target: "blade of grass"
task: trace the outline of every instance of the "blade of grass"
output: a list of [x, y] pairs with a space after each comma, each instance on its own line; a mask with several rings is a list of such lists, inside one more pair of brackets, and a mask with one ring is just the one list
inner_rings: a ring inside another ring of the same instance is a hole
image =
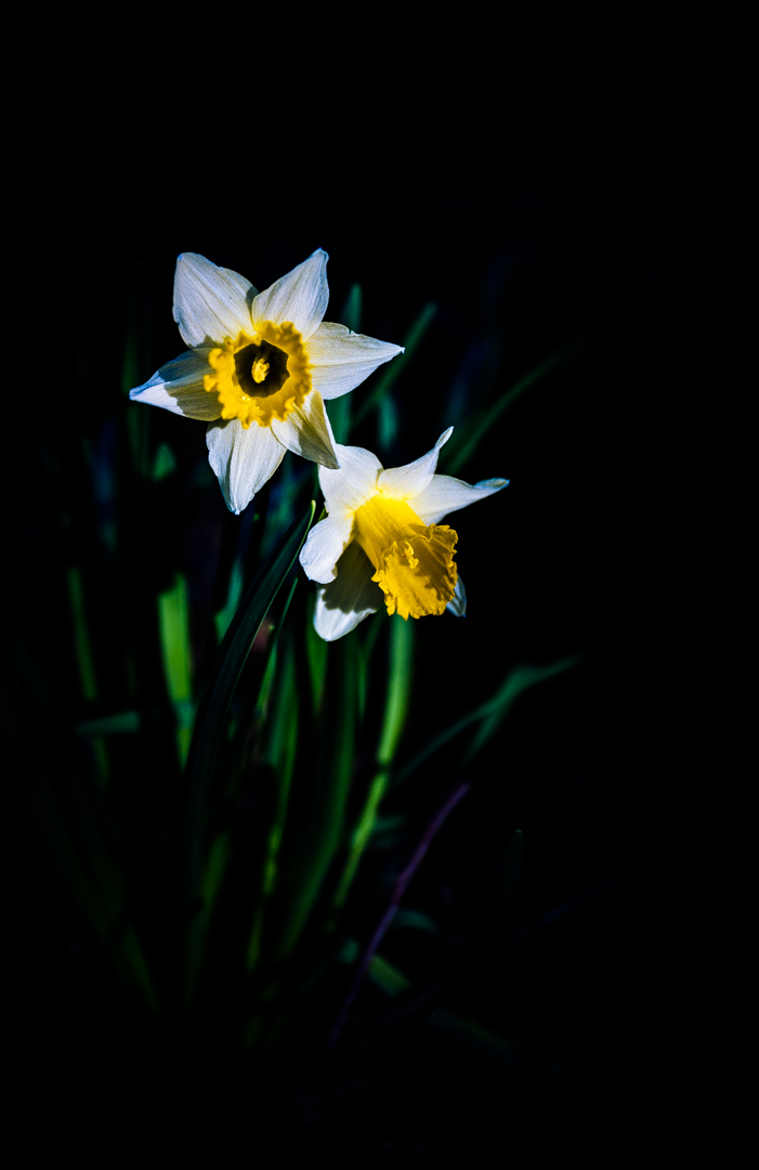
[[281, 668], [277, 682], [277, 692], [268, 728], [269, 740], [266, 758], [278, 775], [276, 806], [266, 845], [263, 869], [261, 896], [255, 916], [247, 953], [247, 966], [250, 971], [256, 965], [260, 952], [263, 924], [267, 906], [276, 886], [279, 849], [284, 830], [292, 778], [296, 758], [298, 734], [298, 698], [294, 647], [289, 640], [283, 649]]
[[468, 783], [461, 783], [449, 796], [427, 826], [423, 835], [409, 862], [396, 881], [389, 905], [368, 944], [358, 964], [354, 980], [330, 1036], [330, 1048], [335, 1046], [357, 994], [363, 977], [384, 936], [393, 920], [408, 886], [425, 855], [433, 839], [452, 810], [468, 792], [470, 787]]
[[321, 709], [324, 697], [324, 690], [327, 668], [328, 643], [316, 633], [313, 623], [313, 615], [315, 604], [315, 595], [311, 599], [306, 630], [306, 651], [311, 691], [312, 709], [316, 716]]
[[560, 351], [547, 359], [532, 370], [501, 396], [468, 427], [463, 426], [457, 429], [450, 443], [450, 448], [447, 452], [445, 461], [447, 474], [455, 475], [467, 465], [484, 435], [488, 433], [502, 413], [516, 401], [524, 391], [574, 354], [577, 350], [577, 345]]
[[466, 759], [470, 760], [474, 755], [494, 733], [518, 696], [526, 689], [573, 667], [579, 663], [580, 657], [569, 657], [544, 667], [519, 667], [508, 675], [503, 685], [491, 698], [470, 712], [430, 741], [405, 764], [396, 771], [393, 777], [393, 785], [401, 783], [435, 753], [443, 748], [469, 727], [479, 722], [486, 724], [487, 730], [483, 736], [477, 736], [467, 752]]
[[396, 749], [405, 724], [408, 706], [412, 672], [413, 650], [413, 626], [397, 617], [390, 622], [390, 642], [387, 691], [384, 716], [377, 756], [377, 767], [370, 786], [368, 795], [351, 840], [348, 856], [334, 896], [333, 906], [337, 910], [343, 905], [375, 823], [378, 808], [385, 792]]
[[335, 712], [335, 724], [326, 756], [326, 764], [318, 781], [318, 789], [312, 794], [315, 798], [314, 814], [315, 822], [310, 843], [304, 845], [305, 861], [301, 868], [298, 881], [291, 893], [288, 918], [278, 948], [280, 958], [289, 955], [295, 947], [305, 926], [342, 839], [346, 803], [354, 767], [357, 730], [357, 695], [358, 649], [353, 639], [345, 639], [336, 645], [333, 660], [338, 672], [339, 688]]
[[207, 859], [201, 887], [202, 908], [191, 923], [188, 962], [187, 1001], [191, 1000], [194, 992], [204, 946], [217, 896], [225, 873], [229, 856], [229, 834], [225, 831], [217, 834], [212, 843]]
[[173, 703], [177, 719], [177, 749], [180, 766], [184, 765], [190, 745], [192, 714], [192, 687], [191, 676], [192, 672], [187, 579], [184, 574], [177, 573], [172, 588], [158, 595], [159, 629], [164, 672], [168, 694]]
[[437, 312], [437, 305], [431, 302], [424, 306], [416, 320], [411, 327], [404, 341], [404, 353], [400, 354], [385, 366], [385, 371], [379, 378], [374, 388], [365, 399], [354, 417], [353, 428], [357, 427], [367, 416], [371, 410], [376, 409], [381, 403], [417, 348]]
[[244, 595], [239, 608], [220, 646], [213, 680], [199, 707], [185, 771], [188, 805], [186, 824], [190, 891], [190, 903], [198, 888], [201, 864], [203, 833], [206, 817], [208, 791], [213, 779], [215, 762], [225, 738], [227, 712], [239, 678], [256, 637], [278, 593], [294, 569], [299, 551], [313, 521], [316, 503], [312, 500], [305, 516], [294, 523], [281, 545], [278, 553], [268, 566], [262, 566]]

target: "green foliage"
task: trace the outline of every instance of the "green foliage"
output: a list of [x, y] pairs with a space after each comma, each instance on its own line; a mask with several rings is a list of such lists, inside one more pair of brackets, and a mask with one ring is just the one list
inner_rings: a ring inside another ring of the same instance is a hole
[[[313, 628], [314, 589], [298, 583], [298, 555], [317, 513], [311, 473], [287, 459], [263, 511], [251, 523], [250, 549], [243, 543], [220, 565], [213, 605], [198, 613], [191, 569], [178, 558], [146, 594], [143, 613], [152, 607], [154, 644], [140, 657], [125, 651], [124, 677], [149, 665], [163, 678], [150, 689], [140, 678], [112, 699], [103, 689], [81, 567], [71, 566], [66, 578], [80, 705], [74, 725], [78, 740], [91, 751], [97, 798], [87, 783], [74, 786], [80, 840], [76, 839], [52, 791], [43, 790], [39, 814], [47, 842], [73, 894], [123, 979], [134, 984], [148, 1012], [217, 1011], [220, 989], [240, 1043], [275, 1044], [294, 998], [329, 974], [332, 954], [352, 963], [360, 952], [349, 913], [377, 880], [366, 855], [388, 855], [408, 845], [409, 823], [402, 809], [386, 809], [388, 793], [446, 758], [450, 770], [469, 769], [496, 741], [521, 694], [575, 666], [576, 656], [540, 666], [510, 664], [492, 695], [465, 695], [458, 718], [441, 728], [424, 708], [425, 740], [403, 759], [405, 737], [423, 703], [414, 689], [414, 664], [420, 648], [414, 622], [379, 614], [334, 645], [319, 639]], [[138, 816], [129, 823], [133, 839], [113, 841], [121, 807], [110, 793], [113, 748], [128, 742], [132, 752], [155, 750], [160, 738], [154, 728], [166, 719], [174, 754], [161, 755], [174, 804], [160, 849]], [[399, 414], [391, 392], [403, 378], [435, 319], [436, 305], [427, 303], [406, 335], [404, 356], [386, 366], [361, 395], [347, 395], [328, 405], [336, 439], [348, 443], [369, 419], [385, 453], [398, 438]], [[183, 460], [164, 440], [152, 440], [149, 410], [126, 410], [124, 444], [131, 481], [157, 501], [184, 472]], [[458, 430], [446, 454], [446, 472], [468, 471], [481, 441], [512, 403], [564, 360], [560, 354], [542, 363], [493, 403], [484, 402]], [[384, 956], [372, 954], [367, 977], [389, 998], [412, 991], [414, 982]], [[393, 928], [434, 940], [439, 926], [426, 909], [400, 909]], [[502, 1043], [479, 1024], [441, 1011], [435, 1025], [497, 1047]], [[357, 331], [362, 326], [362, 288], [352, 286], [340, 319]], [[515, 833], [507, 850], [507, 884], [516, 880], [523, 843]], [[130, 335], [125, 357], [124, 386], [134, 384], [139, 339]], [[140, 877], [141, 850], [149, 844], [155, 854], [149, 878]], [[147, 909], [155, 899], [162, 906], [157, 924]]]

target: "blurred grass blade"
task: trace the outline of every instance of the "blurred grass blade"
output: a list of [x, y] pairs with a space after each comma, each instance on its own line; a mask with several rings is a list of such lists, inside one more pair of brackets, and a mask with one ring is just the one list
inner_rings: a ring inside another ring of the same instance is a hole
[[275, 699], [267, 729], [268, 737], [266, 760], [277, 774], [277, 793], [273, 817], [266, 844], [263, 869], [261, 899], [255, 917], [248, 948], [247, 960], [248, 970], [256, 965], [260, 951], [264, 916], [277, 882], [280, 845], [284, 831], [292, 777], [297, 753], [299, 710], [294, 646], [289, 638], [282, 649]]
[[370, 960], [367, 972], [370, 978], [389, 996], [395, 997], [409, 990], [412, 985], [410, 980], [397, 968], [391, 964], [379, 954], [374, 954]]
[[489, 712], [484, 715], [466, 753], [465, 760], [469, 761], [479, 752], [496, 732], [517, 698], [526, 690], [547, 680], [578, 664], [579, 656], [560, 660], [545, 667], [524, 666], [515, 668], [491, 701]]
[[157, 1005], [152, 983], [138, 937], [125, 915], [126, 901], [124, 875], [116, 866], [111, 845], [103, 831], [102, 805], [72, 777], [69, 790], [73, 800], [71, 823], [67, 823], [53, 790], [43, 780], [34, 796], [36, 820], [54, 860], [55, 868], [68, 887], [75, 903], [85, 916], [100, 942], [123, 977], [139, 986], [149, 1006], [154, 1009]]
[[450, 442], [445, 458], [446, 474], [456, 475], [467, 465], [483, 437], [493, 426], [502, 413], [518, 399], [523, 392], [563, 362], [576, 351], [575, 347], [557, 352], [532, 370], [501, 396], [477, 418], [467, 426], [458, 427]]
[[153, 1011], [157, 1010], [158, 1004], [141, 944], [137, 935], [132, 927], [128, 927], [123, 935], [121, 946], [124, 958], [135, 981], [141, 989], [148, 1004]]
[[329, 1045], [334, 1048], [358, 993], [362, 978], [378, 948], [394, 919], [407, 889], [436, 835], [450, 814], [471, 789], [468, 783], [461, 783], [452, 791], [427, 825], [409, 861], [396, 879], [388, 906], [357, 964], [353, 981], [330, 1035]]
[[192, 997], [201, 963], [203, 950], [215, 902], [226, 870], [229, 857], [229, 834], [221, 831], [214, 839], [208, 854], [201, 889], [202, 908], [191, 924], [189, 949], [187, 994], [188, 1000]]
[[342, 311], [342, 315], [338, 319], [342, 322], [350, 329], [355, 332], [360, 331], [362, 311], [362, 290], [360, 284], [354, 283], [350, 290]]
[[152, 474], [153, 480], [158, 481], [168, 478], [173, 474], [176, 469], [177, 465], [176, 459], [172, 450], [166, 442], [159, 444], [153, 461]]
[[77, 734], [86, 738], [91, 738], [111, 735], [134, 734], [140, 731], [140, 714], [132, 709], [115, 714], [82, 721], [76, 725], [75, 730]]
[[288, 919], [278, 948], [280, 956], [284, 957], [292, 952], [303, 930], [342, 840], [346, 805], [355, 763], [357, 732], [357, 693], [358, 647], [355, 639], [347, 638], [335, 644], [332, 658], [339, 680], [335, 702], [333, 726], [326, 748], [326, 762], [321, 775], [314, 774], [316, 780], [311, 795], [313, 801], [310, 840], [299, 845], [304, 857], [297, 882], [291, 891], [288, 906]]
[[177, 716], [177, 748], [180, 765], [184, 765], [190, 745], [192, 712], [191, 708], [192, 688], [191, 641], [190, 637], [188, 591], [187, 580], [184, 574], [176, 573], [173, 588], [158, 595], [159, 632], [166, 685]]
[[315, 606], [315, 591], [309, 603], [308, 618], [306, 629], [306, 651], [311, 689], [312, 707], [315, 716], [321, 709], [324, 696], [324, 690], [327, 668], [328, 643], [317, 634], [313, 624], [313, 614]]
[[386, 788], [390, 770], [407, 715], [413, 663], [413, 624], [396, 616], [390, 623], [390, 644], [388, 670], [388, 685], [383, 723], [377, 755], [377, 769], [372, 780], [367, 798], [351, 840], [348, 857], [334, 896], [334, 905], [336, 909], [343, 905], [363, 852], [374, 826], [378, 809]]
[[254, 641], [279, 591], [295, 567], [297, 557], [314, 517], [315, 503], [312, 499], [305, 516], [294, 523], [269, 567], [262, 566], [249, 587], [219, 649], [214, 679], [198, 710], [186, 768], [188, 793], [189, 879], [192, 893], [198, 889], [207, 792], [213, 777], [215, 761], [226, 734], [226, 717], [235, 688]]
[[86, 611], [81, 570], [76, 566], [72, 566], [67, 572], [67, 583], [73, 623], [75, 642], [75, 652], [82, 693], [85, 700], [91, 701], [97, 698], [97, 686], [92, 649], [86, 617]]
[[580, 661], [580, 657], [569, 657], [544, 667], [519, 667], [509, 674], [502, 686], [493, 697], [470, 712], [427, 743], [423, 749], [397, 771], [393, 778], [394, 784], [403, 781], [432, 756], [452, 741], [465, 730], [478, 722], [482, 722], [483, 726], [472, 741], [465, 758], [469, 761], [497, 729], [518, 696], [526, 689], [575, 666]]
[[382, 400], [378, 414], [378, 442], [381, 450], [385, 450], [393, 446], [397, 438], [399, 426], [398, 409], [392, 397], [386, 395]]
[[425, 334], [437, 311], [437, 304], [428, 302], [423, 308], [406, 337], [404, 343], [405, 352], [392, 359], [384, 368], [384, 372], [379, 378], [374, 388], [364, 400], [359, 410], [355, 413], [353, 426], [357, 426], [364, 420], [371, 410], [375, 409], [382, 403], [396, 379], [403, 370]]
[[241, 561], [239, 557], [233, 562], [229, 583], [226, 602], [223, 608], [215, 614], [214, 619], [217, 635], [220, 642], [226, 633], [238, 607], [243, 587], [243, 570]]

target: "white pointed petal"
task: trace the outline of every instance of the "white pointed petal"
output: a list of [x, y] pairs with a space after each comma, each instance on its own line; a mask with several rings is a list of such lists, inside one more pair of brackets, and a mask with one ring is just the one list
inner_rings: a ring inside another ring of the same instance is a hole
[[382, 465], [373, 453], [364, 448], [335, 444], [335, 450], [340, 469], [332, 470], [323, 467], [319, 467], [319, 480], [329, 513], [351, 510], [358, 507], [376, 491], [378, 473], [382, 470]]
[[343, 325], [326, 322], [322, 323], [307, 343], [309, 359], [312, 364], [311, 376], [314, 387], [328, 400], [341, 396], [356, 387], [380, 365], [403, 351], [403, 347], [353, 332]]
[[448, 440], [453, 432], [453, 427], [449, 427], [438, 439], [433, 449], [415, 461], [401, 467], [384, 470], [380, 475], [378, 482], [381, 489], [393, 498], [412, 500], [429, 485], [437, 466], [439, 450]]
[[413, 500], [413, 509], [426, 524], [436, 523], [451, 512], [459, 509], [491, 495], [507, 486], [509, 480], [497, 478], [481, 481], [474, 485], [470, 485], [453, 477], [440, 475], [434, 475], [428, 486]]
[[337, 564], [337, 576], [334, 581], [318, 589], [314, 617], [314, 626], [318, 634], [326, 641], [334, 641], [351, 631], [365, 618], [383, 607], [385, 598], [378, 585], [372, 581], [373, 567], [361, 548], [355, 543], [350, 543]]
[[324, 519], [315, 525], [310, 531], [300, 554], [300, 562], [307, 576], [312, 580], [325, 584], [334, 580], [336, 576], [336, 566], [350, 540], [352, 531], [352, 519], [349, 515], [335, 514]]
[[174, 317], [183, 339], [188, 346], [196, 346], [210, 342], [220, 343], [226, 337], [235, 338], [241, 330], [251, 332], [250, 305], [256, 291], [249, 281], [234, 271], [217, 266], [199, 254], [185, 253], [178, 257], [174, 283]]
[[335, 451], [334, 438], [321, 396], [313, 389], [306, 397], [302, 405], [293, 408], [284, 420], [272, 419], [271, 428], [275, 436], [288, 450], [327, 467], [337, 468], [339, 464]]
[[446, 609], [459, 618], [466, 616], [467, 601], [465, 588], [462, 579], [458, 576], [454, 594], [450, 602], [447, 604]]
[[237, 418], [212, 424], [208, 427], [206, 435], [210, 465], [217, 477], [228, 508], [237, 515], [248, 505], [255, 494], [275, 473], [285, 454], [285, 449], [266, 427], [261, 427], [254, 423], [246, 430]]
[[146, 383], [131, 390], [129, 395], [132, 400], [151, 404], [194, 419], [209, 421], [219, 418], [221, 411], [216, 394], [205, 392], [202, 378], [209, 370], [206, 347], [183, 354], [162, 366]]
[[327, 253], [319, 248], [309, 258], [255, 297], [250, 308], [253, 321], [292, 322], [301, 334], [304, 340], [308, 340], [320, 325], [328, 304], [328, 286], [326, 274]]

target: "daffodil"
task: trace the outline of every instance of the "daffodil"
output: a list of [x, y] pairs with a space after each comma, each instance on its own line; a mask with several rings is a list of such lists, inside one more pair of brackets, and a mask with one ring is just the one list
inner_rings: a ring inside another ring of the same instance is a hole
[[439, 523], [447, 514], [493, 494], [508, 484], [506, 479], [490, 479], [471, 485], [454, 477], [435, 474], [440, 449], [453, 432], [452, 426], [441, 435], [433, 449], [409, 465], [385, 470], [375, 455], [364, 448], [335, 444], [340, 469], [319, 468], [319, 478], [328, 515], [311, 530], [299, 558], [308, 577], [319, 583], [314, 618], [315, 631], [328, 642], [342, 637], [384, 604], [389, 615], [397, 613], [404, 619], [441, 614], [447, 609], [462, 616], [466, 608], [465, 591], [454, 560], [457, 534], [451, 527]]
[[323, 401], [349, 393], [378, 366], [402, 351], [402, 347], [358, 334], [322, 319], [328, 303], [327, 253], [320, 249], [260, 294], [245, 277], [193, 253], [180, 254], [175, 270], [173, 314], [188, 350], [159, 369], [146, 383], [130, 391], [130, 398], [210, 423], [206, 432], [209, 460], [230, 510], [238, 515], [276, 471], [287, 449], [333, 470], [338, 467], [335, 444]]

